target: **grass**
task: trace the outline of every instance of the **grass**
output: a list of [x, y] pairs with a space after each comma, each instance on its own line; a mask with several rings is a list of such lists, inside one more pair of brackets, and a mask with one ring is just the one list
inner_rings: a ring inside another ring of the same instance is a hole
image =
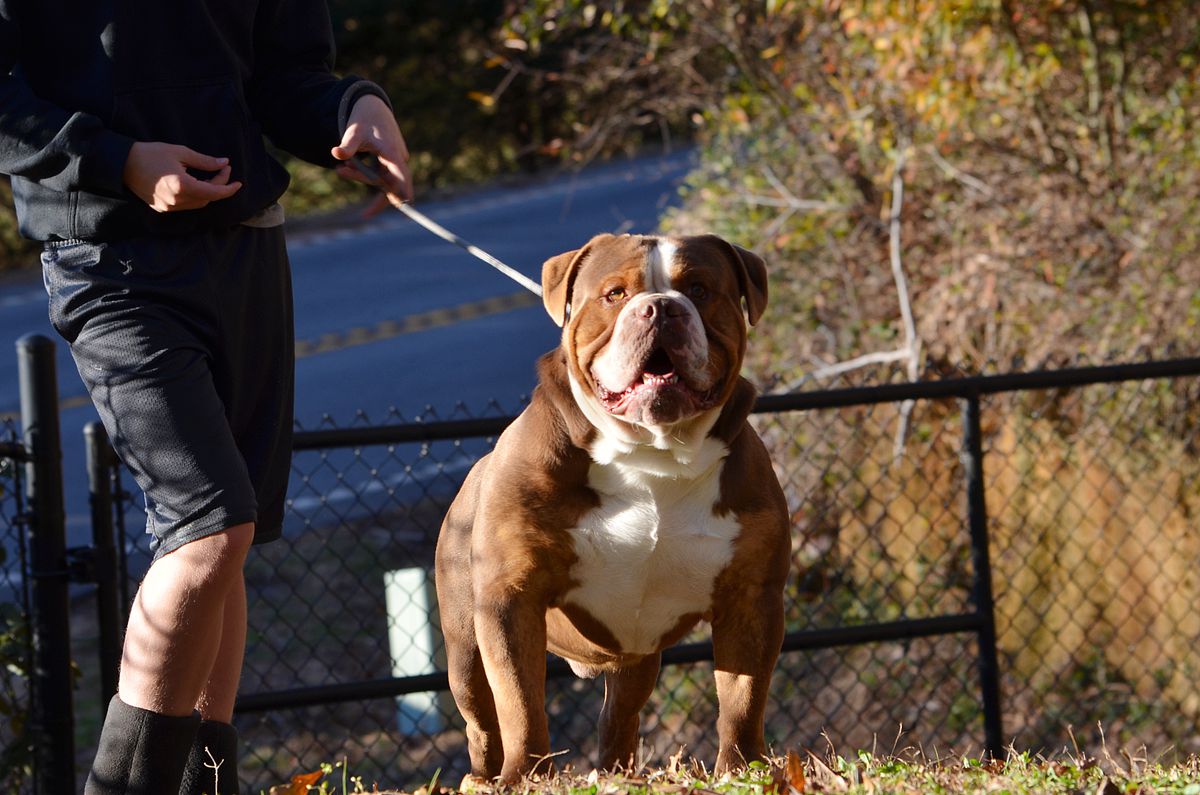
[[[1051, 758], [1012, 750], [1004, 761], [963, 757], [931, 759], [918, 750], [894, 755], [878, 755], [863, 751], [851, 756], [789, 753], [785, 758], [754, 764], [739, 773], [715, 777], [696, 764], [682, 762], [682, 754], [663, 769], [643, 769], [621, 773], [576, 775], [569, 772], [529, 779], [516, 787], [500, 789], [480, 788], [471, 791], [489, 795], [544, 793], [551, 795], [650, 795], [657, 792], [684, 795], [787, 795], [807, 793], [845, 793], [849, 795], [968, 795], [977, 794], [1038, 795], [1200, 795], [1200, 759], [1193, 757], [1180, 764], [1162, 764], [1128, 753], [1098, 761], [1079, 752]], [[435, 774], [429, 783], [408, 794], [393, 790], [366, 790], [358, 780], [353, 789], [347, 789], [344, 765], [326, 767], [331, 779], [342, 778], [342, 788], [317, 784], [310, 791], [324, 795], [347, 795], [372, 791], [381, 795], [449, 795], [453, 792]], [[272, 788], [270, 795], [299, 795], [304, 789]]]

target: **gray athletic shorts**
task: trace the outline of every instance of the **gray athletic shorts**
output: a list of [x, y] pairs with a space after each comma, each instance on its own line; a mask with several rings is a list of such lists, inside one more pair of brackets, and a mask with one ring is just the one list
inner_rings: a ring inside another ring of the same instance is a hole
[[294, 382], [294, 343], [290, 270], [281, 228], [237, 228], [181, 237], [145, 238], [108, 244], [76, 241], [47, 243], [41, 257], [52, 324], [68, 343], [80, 373], [117, 452], [145, 493], [147, 526], [155, 559], [189, 542], [242, 523], [255, 522], [255, 544], [280, 536], [290, 462]]

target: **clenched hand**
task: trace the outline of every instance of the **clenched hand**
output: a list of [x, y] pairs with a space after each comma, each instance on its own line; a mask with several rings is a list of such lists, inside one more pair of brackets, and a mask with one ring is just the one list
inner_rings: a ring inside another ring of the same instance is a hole
[[[188, 147], [158, 142], [136, 142], [130, 150], [123, 172], [124, 184], [137, 196], [158, 212], [175, 212], [202, 208], [210, 203], [230, 197], [241, 188], [241, 182], [229, 182], [231, 171], [228, 158], [211, 156], [196, 152]], [[205, 181], [188, 174], [188, 168], [216, 174]]]
[[369, 153], [375, 155], [380, 167], [377, 181], [373, 181], [347, 162], [338, 166], [337, 173], [344, 178], [379, 187], [384, 193], [366, 212], [371, 216], [386, 207], [388, 202], [398, 205], [413, 198], [412, 180], [408, 164], [409, 152], [390, 108], [378, 96], [366, 95], [355, 102], [341, 143], [331, 150], [333, 157], [340, 161], [348, 161], [358, 153]]

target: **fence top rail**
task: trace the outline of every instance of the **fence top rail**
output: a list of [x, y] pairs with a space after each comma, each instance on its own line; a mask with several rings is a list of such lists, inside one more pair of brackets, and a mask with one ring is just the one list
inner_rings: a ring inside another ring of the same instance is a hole
[[[1107, 383], [1192, 376], [1200, 376], [1200, 357], [1166, 360], [967, 377], [759, 396], [754, 409], [755, 414], [839, 408], [914, 400], [965, 399], [1008, 392], [1085, 386]], [[312, 450], [390, 444], [403, 444], [496, 436], [514, 420], [514, 416], [306, 431], [296, 432], [293, 443], [294, 450]]]
[[293, 449], [297, 451], [368, 445], [414, 443], [452, 439], [485, 437], [497, 435], [514, 420], [514, 415], [488, 418], [424, 422], [414, 422], [392, 425], [367, 426], [338, 429], [328, 429], [296, 432], [293, 442]]
[[783, 411], [822, 409], [926, 399], [969, 398], [1009, 392], [1078, 387], [1107, 383], [1192, 376], [1200, 376], [1200, 358], [1183, 358], [1168, 360], [1035, 371], [881, 385], [761, 396], [754, 411], [765, 413]]

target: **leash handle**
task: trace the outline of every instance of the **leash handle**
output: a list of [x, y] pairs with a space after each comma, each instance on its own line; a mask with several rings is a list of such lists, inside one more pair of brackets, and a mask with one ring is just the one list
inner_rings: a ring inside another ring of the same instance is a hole
[[[542, 297], [541, 286], [521, 273], [437, 223], [405, 202], [399, 205], [397, 209], [427, 230], [446, 241], [458, 246], [497, 270], [537, 296]], [[376, 186], [382, 183], [379, 173], [373, 164], [367, 162], [364, 156], [360, 153], [351, 158], [350, 163]]]
[[377, 162], [370, 153], [360, 152], [353, 155], [349, 162], [359, 173], [368, 179], [373, 186], [378, 187], [382, 186], [382, 178], [377, 167]]

